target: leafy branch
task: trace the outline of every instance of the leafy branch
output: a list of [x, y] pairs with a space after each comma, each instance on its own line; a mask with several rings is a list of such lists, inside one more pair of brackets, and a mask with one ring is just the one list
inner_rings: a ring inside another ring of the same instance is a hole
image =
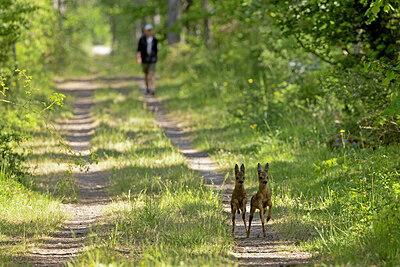
[[25, 94], [29, 97], [21, 102], [14, 101], [8, 98], [10, 89], [7, 85], [7, 81], [5, 77], [0, 76], [0, 102], [1, 102], [21, 108], [30, 113], [37, 115], [42, 121], [46, 129], [50, 132], [57, 138], [60, 147], [65, 149], [69, 154], [75, 156], [77, 159], [72, 163], [82, 171], [88, 171], [90, 164], [97, 162], [97, 158], [96, 154], [92, 154], [85, 160], [83, 154], [72, 150], [68, 143], [59, 132], [56, 126], [45, 116], [48, 111], [53, 111], [55, 106], [63, 107], [64, 103], [65, 95], [60, 93], [54, 93], [48, 97], [49, 101], [47, 102], [42, 102], [44, 108], [39, 108], [33, 104], [32, 98], [35, 91], [32, 86], [32, 76], [28, 75], [25, 70], [16, 69], [16, 73], [18, 73], [19, 79], [24, 79]]

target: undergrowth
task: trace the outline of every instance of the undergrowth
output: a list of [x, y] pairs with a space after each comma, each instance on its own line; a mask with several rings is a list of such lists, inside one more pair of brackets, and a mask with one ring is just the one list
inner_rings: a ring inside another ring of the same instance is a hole
[[[399, 178], [400, 165], [398, 144], [385, 146], [376, 144], [365, 148], [339, 145], [332, 147], [328, 144], [332, 135], [346, 138], [353, 135], [344, 123], [336, 123], [330, 112], [335, 112], [337, 102], [322, 99], [308, 106], [297, 102], [290, 91], [279, 91], [274, 94], [263, 93], [258, 90], [263, 87], [259, 80], [252, 80], [251, 69], [247, 69], [240, 58], [230, 59], [235, 62], [229, 69], [226, 64], [213, 64], [218, 60], [213, 53], [194, 52], [183, 47], [169, 55], [160, 69], [174, 69], [162, 72], [158, 92], [174, 116], [178, 116], [188, 131], [193, 133], [194, 142], [199, 149], [208, 151], [219, 164], [221, 169], [227, 172], [237, 163], [245, 163], [248, 173], [246, 182], [249, 196], [257, 190], [256, 171], [257, 162], [270, 162], [270, 175], [273, 198], [272, 220], [277, 230], [282, 237], [293, 241], [297, 249], [313, 252], [319, 262], [342, 264], [360, 264], [397, 265], [400, 261], [399, 239], [400, 235], [399, 212], [400, 183]], [[258, 100], [247, 98], [250, 89], [258, 92]], [[279, 67], [263, 79], [269, 79], [274, 72], [280, 72]], [[310, 87], [315, 82], [309, 82]]]

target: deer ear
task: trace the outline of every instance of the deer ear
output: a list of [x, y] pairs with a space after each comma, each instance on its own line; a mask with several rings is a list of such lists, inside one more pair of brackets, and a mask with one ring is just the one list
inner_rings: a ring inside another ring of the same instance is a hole
[[268, 172], [269, 167], [269, 163], [268, 162], [265, 166], [265, 172]]
[[262, 164], [258, 163], [258, 167], [257, 168], [258, 172], [259, 172], [263, 171], [261, 169], [261, 165]]
[[235, 173], [238, 173], [239, 172], [239, 168], [237, 164], [235, 164]]
[[240, 168], [241, 171], [244, 172], [245, 172], [245, 167], [243, 163]]

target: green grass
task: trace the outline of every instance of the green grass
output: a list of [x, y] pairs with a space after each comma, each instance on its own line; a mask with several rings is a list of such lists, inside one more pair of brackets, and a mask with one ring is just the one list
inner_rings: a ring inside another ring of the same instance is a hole
[[66, 142], [64, 139], [60, 140], [60, 137], [45, 130], [32, 133], [32, 136], [22, 144], [22, 148], [27, 151], [26, 164], [28, 173], [24, 179], [31, 189], [38, 191], [45, 192], [55, 197], [64, 202], [75, 202], [77, 199], [77, 185], [75, 179], [75, 174], [79, 172], [78, 167], [75, 163], [77, 156], [70, 154], [68, 148], [65, 146], [59, 144]]
[[258, 86], [257, 84], [245, 85], [249, 76], [245, 74], [234, 76], [236, 66], [229, 69], [207, 63], [207, 56], [200, 60], [201, 55], [197, 55], [196, 59], [190, 60], [182, 55], [168, 60], [162, 65], [176, 71], [172, 72], [164, 71], [158, 87], [158, 93], [174, 116], [178, 116], [188, 131], [192, 132], [195, 144], [199, 149], [208, 151], [219, 164], [221, 170], [227, 172], [231, 171], [235, 163], [245, 163], [247, 170], [246, 188], [249, 196], [257, 191], [256, 167], [258, 162], [265, 163], [270, 161], [270, 176], [273, 195], [273, 207], [272, 216], [274, 228], [282, 238], [292, 240], [296, 248], [314, 253], [316, 261], [334, 264], [360, 264], [397, 265], [400, 261], [400, 227], [399, 218], [400, 183], [399, 178], [400, 166], [399, 147], [396, 145], [362, 149], [339, 149], [332, 151], [326, 144], [330, 134], [337, 127], [319, 117], [318, 113], [330, 109], [327, 103], [320, 103], [319, 111], [300, 109], [275, 98], [280, 96], [271, 96], [265, 100], [271, 107], [266, 114], [247, 114], [245, 109], [242, 117], [258, 117], [257, 123], [235, 117], [235, 105], [241, 110], [241, 86]]
[[[62, 201], [73, 199], [75, 185], [70, 171], [72, 167], [68, 162], [73, 162], [59, 146], [58, 138], [45, 129], [43, 121], [34, 116], [28, 118], [24, 121], [17, 118], [20, 113], [10, 110], [7, 114], [17, 114], [13, 117], [9, 116], [5, 118], [9, 120], [9, 127], [22, 135], [24, 141], [20, 144], [11, 143], [10, 148], [24, 155], [23, 170], [26, 175], [18, 176], [12, 175], [8, 165], [0, 160], [0, 262], [12, 264], [20, 261], [23, 256], [32, 251], [35, 247], [39, 247], [47, 236], [55, 232], [68, 216], [62, 206]], [[68, 116], [69, 106], [63, 111], [58, 113], [58, 120]], [[49, 122], [54, 120], [56, 114], [49, 114]], [[21, 123], [20, 128], [16, 127], [16, 123]], [[3, 130], [7, 132], [8, 128]]]
[[14, 180], [9, 177], [4, 169], [0, 165], [0, 257], [0, 261], [4, 263], [12, 263], [14, 257], [25, 253], [31, 250], [34, 246], [38, 244], [38, 239], [53, 232], [61, 223], [65, 219], [65, 215], [62, 210], [60, 205], [60, 201], [47, 195], [33, 191]]
[[[324, 121], [328, 103], [322, 101], [318, 110], [306, 110], [286, 103], [283, 95], [268, 98], [268, 114], [250, 114], [261, 119], [253, 121], [239, 118], [234, 110], [242, 95], [237, 93], [245, 86], [257, 86], [257, 80], [251, 85], [247, 83], [248, 75], [237, 75], [231, 80], [233, 74], [222, 66], [218, 71], [204, 67], [201, 60], [190, 62], [184, 57], [171, 64], [171, 58], [160, 64], [161, 78], [158, 82], [158, 93], [174, 116], [179, 116], [185, 129], [191, 132], [197, 147], [208, 152], [218, 163], [221, 171], [231, 174], [235, 163], [245, 163], [247, 172], [246, 185], [248, 196], [257, 191], [256, 164], [270, 162], [270, 185], [273, 194], [272, 229], [280, 239], [292, 241], [291, 250], [300, 250], [312, 252], [316, 263], [334, 264], [395, 266], [400, 262], [400, 228], [399, 220], [400, 172], [399, 148], [395, 145], [361, 149], [348, 148], [332, 150], [326, 145], [331, 133], [338, 132], [337, 126], [328, 121]], [[147, 112], [134, 82], [116, 80], [107, 88], [97, 90], [95, 94], [96, 105], [92, 113], [99, 122], [91, 144], [98, 157], [100, 169], [109, 173], [108, 192], [115, 199], [105, 212], [105, 222], [94, 229], [87, 244], [88, 249], [71, 264], [75, 266], [162, 265], [168, 266], [185, 265], [234, 265], [235, 261], [229, 253], [234, 242], [229, 234], [230, 223], [229, 216], [224, 213], [219, 196], [203, 184], [202, 178], [188, 168], [184, 158], [173, 146], [157, 126], [153, 115]], [[29, 161], [34, 164], [47, 167], [35, 173], [36, 186], [46, 186], [60, 174], [51, 163], [54, 151], [42, 145], [37, 148]], [[103, 74], [131, 73], [137, 68], [131, 63], [124, 65], [119, 57], [115, 57], [96, 73]], [[45, 216], [43, 221], [35, 220], [46, 225], [36, 228], [30, 225], [29, 231], [18, 229], [17, 240], [26, 240], [25, 236], [37, 236], [51, 232], [54, 226]], [[36, 206], [49, 200], [55, 206], [45, 205], [57, 212], [57, 201], [24, 188]], [[19, 242], [8, 255], [26, 250], [28, 242]], [[107, 57], [92, 59], [97, 64], [107, 63]], [[46, 135], [37, 139], [37, 143], [51, 142]], [[20, 209], [31, 206], [27, 201]], [[11, 239], [2, 233], [3, 240]], [[175, 71], [166, 73], [172, 66]], [[246, 118], [246, 109], [241, 116]]]
[[81, 266], [108, 264], [113, 265], [161, 265], [165, 266], [190, 265], [202, 266], [234, 264], [229, 252], [232, 244], [228, 229], [228, 216], [224, 214], [220, 197], [204, 185], [202, 177], [188, 169], [185, 159], [171, 144], [165, 135], [157, 126], [153, 115], [146, 111], [137, 87], [131, 84], [128, 88], [114, 90], [110, 88], [96, 91], [95, 98], [98, 103], [93, 112], [100, 123], [92, 140], [92, 146], [98, 155], [100, 168], [109, 171], [110, 175], [108, 186], [109, 193], [118, 199], [106, 210], [106, 224], [97, 229], [88, 244], [89, 250], [80, 256], [72, 265]]

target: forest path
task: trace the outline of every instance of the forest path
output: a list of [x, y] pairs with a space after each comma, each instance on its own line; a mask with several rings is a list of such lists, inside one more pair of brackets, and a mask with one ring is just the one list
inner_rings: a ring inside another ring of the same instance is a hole
[[[105, 191], [107, 174], [99, 170], [97, 164], [91, 164], [88, 172], [81, 172], [77, 170], [72, 174], [76, 177], [76, 181], [78, 188], [78, 202], [71, 204], [63, 204], [64, 210], [70, 215], [70, 219], [65, 222], [60, 229], [50, 236], [43, 239], [42, 244], [31, 253], [26, 261], [28, 264], [36, 266], [62, 266], [67, 262], [71, 261], [80, 252], [84, 250], [84, 245], [87, 237], [90, 233], [97, 225], [101, 224], [102, 211], [110, 201]], [[94, 133], [97, 124], [91, 116], [91, 109], [95, 104], [93, 97], [94, 92], [99, 86], [95, 78], [83, 78], [60, 81], [57, 86], [65, 95], [74, 97], [73, 110], [74, 117], [57, 126], [65, 133], [65, 137], [73, 151], [81, 153], [86, 160], [90, 152], [90, 142]]]
[[[247, 238], [243, 222], [241, 216], [236, 216], [235, 243], [234, 255], [243, 266], [292, 266], [307, 263], [310, 259], [311, 255], [307, 253], [297, 252], [288, 249], [290, 242], [279, 239], [279, 233], [274, 232], [274, 224], [273, 215], [271, 221], [266, 224], [267, 238], [262, 237], [261, 222], [257, 211], [252, 222], [252, 231], [249, 239]], [[225, 184], [224, 176], [218, 172], [216, 163], [204, 152], [196, 150], [192, 142], [190, 134], [184, 131], [180, 124], [178, 119], [168, 115], [168, 113], [161, 100], [155, 96], [147, 95], [145, 91], [144, 81], [140, 81], [139, 85], [144, 96], [144, 101], [148, 108], [155, 114], [158, 125], [163, 129], [166, 135], [171, 141], [186, 158], [190, 169], [197, 171], [203, 176], [207, 185], [211, 186], [214, 190], [222, 192], [222, 198], [225, 211], [231, 216], [230, 201], [234, 185], [232, 184]], [[249, 202], [247, 210], [249, 212]], [[248, 196], [249, 200], [252, 197]]]
[[[63, 208], [72, 216], [57, 232], [43, 240], [43, 245], [34, 250], [25, 262], [35, 266], [61, 266], [70, 261], [80, 252], [84, 250], [85, 241], [92, 228], [102, 224], [102, 211], [111, 201], [105, 191], [107, 173], [101, 172], [97, 166], [92, 164], [88, 173], [76, 172], [77, 181], [79, 188], [78, 195], [79, 199], [78, 203], [70, 204], [64, 204]], [[239, 260], [241, 265], [250, 266], [289, 266], [308, 262], [310, 255], [306, 253], [301, 253], [288, 250], [288, 242], [279, 239], [279, 233], [274, 232], [274, 216], [267, 226], [267, 238], [263, 238], [261, 232], [261, 224], [257, 213], [253, 221], [251, 237], [247, 239], [242, 219], [237, 215], [237, 224], [235, 234], [235, 243], [234, 256]], [[189, 133], [185, 132], [178, 119], [169, 116], [160, 99], [153, 96], [145, 95], [144, 102], [150, 110], [154, 112], [159, 126], [163, 129], [170, 140], [186, 158], [190, 168], [198, 172], [204, 177], [206, 184], [210, 185], [214, 190], [222, 192], [222, 198], [225, 211], [230, 215], [230, 199], [233, 188], [233, 184], [225, 184], [225, 179], [223, 175], [218, 173], [217, 166], [213, 160], [205, 153], [195, 149]], [[96, 121], [91, 117], [91, 108], [96, 104], [93, 99], [93, 95], [96, 89], [103, 87], [111, 81], [105, 80], [100, 80], [102, 84], [98, 85], [99, 79], [93, 78], [82, 78], [63, 81], [58, 84], [59, 89], [66, 94], [74, 97], [73, 117], [59, 127], [67, 132], [66, 137], [72, 149], [85, 155], [89, 155], [90, 143], [91, 139], [97, 125]], [[145, 93], [142, 79], [139, 84], [144, 95]], [[117, 77], [112, 79], [112, 82], [119, 81]]]

